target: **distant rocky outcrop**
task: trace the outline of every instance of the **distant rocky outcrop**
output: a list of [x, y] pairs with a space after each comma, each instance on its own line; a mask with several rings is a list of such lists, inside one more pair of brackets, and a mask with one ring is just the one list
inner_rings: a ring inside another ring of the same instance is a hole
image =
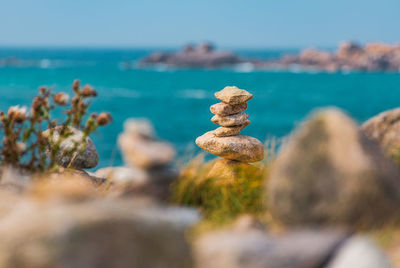
[[181, 51], [175, 52], [155, 52], [146, 57], [139, 61], [139, 66], [144, 66], [160, 64], [168, 66], [177, 67], [202, 67], [209, 68], [233, 65], [237, 64], [246, 63], [252, 63], [253, 61], [246, 59], [242, 58], [234, 53], [225, 51], [221, 51], [215, 50], [213, 45], [209, 43], [203, 43], [197, 47], [190, 45], [186, 45]]
[[287, 55], [275, 61], [269, 61], [266, 65], [266, 67], [283, 68], [289, 68], [296, 65], [305, 68], [314, 69], [333, 72], [349, 70], [364, 71], [400, 71], [400, 45], [392, 45], [381, 43], [368, 43], [363, 46], [353, 42], [343, 42], [335, 52], [330, 52], [313, 49], [306, 49], [296, 55]]
[[[278, 59], [272, 59], [268, 60], [260, 59], [247, 59], [233, 53], [224, 51], [216, 51], [212, 45], [207, 43], [202, 44], [197, 47], [190, 45], [185, 46], [181, 51], [175, 52], [157, 52], [153, 53], [139, 61], [139, 66], [145, 66], [161, 64], [166, 66], [177, 67], [198, 67], [203, 68], [227, 66], [233, 66], [239, 64], [251, 64], [252, 68], [259, 69], [280, 69], [285, 70], [299, 67], [306, 70], [315, 70], [331, 72], [346, 71], [352, 70], [359, 71], [400, 71], [400, 44], [394, 45], [379, 43], [368, 43], [363, 46], [353, 42], [344, 42], [339, 45], [337, 50], [333, 52], [325, 51], [317, 49], [306, 49], [297, 54], [287, 54]], [[125, 67], [130, 64], [124, 64]]]

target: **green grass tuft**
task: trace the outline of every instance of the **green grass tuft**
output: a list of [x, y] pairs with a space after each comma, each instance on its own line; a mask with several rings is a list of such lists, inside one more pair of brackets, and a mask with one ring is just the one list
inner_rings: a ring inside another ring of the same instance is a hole
[[195, 207], [199, 209], [203, 216], [204, 221], [201, 224], [210, 228], [220, 227], [230, 223], [238, 217], [243, 214], [251, 215], [259, 219], [266, 215], [264, 187], [264, 182], [267, 178], [270, 165], [275, 156], [275, 146], [271, 150], [267, 150], [267, 154], [264, 161], [254, 164], [236, 164], [232, 166], [221, 164], [226, 168], [215, 170], [214, 166], [217, 161], [225, 161], [223, 160], [214, 160], [207, 162], [204, 161], [204, 157], [200, 155], [195, 158], [183, 168], [180, 177], [172, 187], [172, 202], [176, 204]]

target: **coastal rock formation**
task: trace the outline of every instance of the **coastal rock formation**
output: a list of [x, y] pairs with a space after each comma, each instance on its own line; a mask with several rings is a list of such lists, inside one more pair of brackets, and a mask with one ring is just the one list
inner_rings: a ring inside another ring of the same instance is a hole
[[400, 71], [400, 45], [391, 45], [380, 43], [367, 43], [363, 48], [362, 46], [352, 42], [343, 42], [339, 47], [336, 52], [321, 51], [316, 49], [307, 49], [296, 55], [287, 55], [275, 61], [269, 61], [265, 63], [264, 67], [271, 68], [289, 68], [292, 66], [300, 66], [306, 69], [317, 69], [317, 70], [334, 72], [343, 70], [344, 71], [352, 70], [361, 71]]
[[282, 148], [277, 159], [273, 164], [266, 187], [269, 209], [276, 219], [285, 225], [290, 226], [304, 225], [308, 226], [323, 225], [356, 226], [360, 227], [380, 226], [387, 223], [399, 220], [400, 192], [399, 169], [390, 161], [385, 158], [378, 145], [363, 134], [355, 123], [342, 112], [335, 109], [329, 109], [316, 114], [307, 122], [292, 136], [287, 145]]
[[207, 43], [203, 43], [197, 48], [191, 45], [184, 47], [183, 50], [175, 53], [163, 52], [155, 52], [139, 61], [139, 66], [145, 66], [159, 64], [176, 67], [218, 67], [243, 63], [250, 61], [241, 58], [235, 54], [230, 52], [220, 51], [215, 51], [212, 45]]
[[[64, 167], [69, 167], [77, 169], [83, 169], [92, 168], [96, 167], [99, 161], [99, 156], [97, 151], [92, 141], [89, 137], [85, 137], [83, 132], [75, 128], [69, 127], [67, 131], [71, 133], [70, 135], [60, 142], [60, 149], [57, 154], [56, 157], [58, 164]], [[61, 125], [52, 130], [48, 129], [42, 134], [49, 139], [50, 144], [57, 144], [60, 138], [60, 132], [62, 129]], [[76, 153], [69, 153], [75, 149]]]
[[196, 144], [201, 148], [213, 154], [227, 159], [245, 162], [256, 162], [262, 160], [264, 156], [264, 148], [262, 143], [255, 138], [243, 135], [239, 135], [237, 134], [251, 122], [248, 119], [248, 114], [242, 112], [247, 106], [246, 102], [253, 97], [249, 92], [233, 87], [228, 86], [215, 94], [216, 98], [224, 102], [211, 106], [210, 111], [216, 114], [211, 120], [214, 123], [223, 126], [213, 131], [208, 132], [196, 139]]
[[[400, 45], [392, 45], [381, 43], [368, 43], [363, 46], [353, 42], [344, 42], [339, 45], [337, 50], [333, 52], [314, 49], [306, 49], [297, 54], [287, 54], [278, 59], [269, 60], [257, 59], [244, 59], [232, 53], [214, 51], [213, 46], [206, 44], [201, 45], [197, 48], [191, 45], [187, 46], [181, 51], [174, 53], [168, 53], [156, 52], [141, 60], [138, 65], [142, 66], [161, 64], [166, 66], [181, 67], [212, 67], [231, 66], [239, 64], [250, 64], [252, 68], [259, 69], [288, 69], [301, 67], [306, 70], [316, 70], [332, 72], [353, 70], [358, 71], [400, 71]], [[130, 63], [124, 63], [129, 67]]]
[[400, 167], [400, 107], [395, 109], [383, 112], [373, 117], [364, 123], [361, 128], [365, 135], [370, 138], [378, 142], [385, 154], [396, 162]]

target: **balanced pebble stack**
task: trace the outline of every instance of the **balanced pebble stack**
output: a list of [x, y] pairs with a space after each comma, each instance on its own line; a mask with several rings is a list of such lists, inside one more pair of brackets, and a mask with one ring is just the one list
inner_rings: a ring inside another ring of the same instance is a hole
[[247, 163], [261, 161], [264, 156], [264, 147], [262, 143], [255, 138], [238, 133], [251, 123], [248, 119], [249, 115], [243, 112], [248, 106], [247, 101], [251, 99], [253, 95], [246, 91], [233, 86], [229, 86], [214, 94], [216, 98], [223, 101], [213, 105], [209, 108], [214, 115], [211, 120], [215, 124], [220, 125], [220, 127], [201, 136], [196, 139], [196, 144], [201, 148], [213, 154], [230, 160], [234, 160]]

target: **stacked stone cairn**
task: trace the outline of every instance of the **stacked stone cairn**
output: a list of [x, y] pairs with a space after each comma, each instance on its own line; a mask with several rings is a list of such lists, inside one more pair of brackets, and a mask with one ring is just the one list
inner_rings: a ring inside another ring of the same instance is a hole
[[234, 166], [240, 163], [248, 163], [261, 161], [264, 157], [264, 147], [262, 143], [255, 138], [248, 136], [239, 134], [241, 130], [250, 124], [249, 115], [243, 112], [248, 106], [247, 102], [254, 96], [245, 90], [240, 89], [235, 86], [228, 86], [219, 92], [215, 93], [215, 97], [223, 102], [212, 105], [210, 109], [214, 115], [211, 120], [215, 124], [220, 125], [220, 127], [201, 136], [196, 139], [196, 144], [201, 148], [209, 152], [214, 155], [224, 158], [224, 160], [217, 162], [216, 165], [224, 166]]
[[170, 185], [178, 176], [178, 172], [171, 164], [176, 153], [175, 149], [172, 144], [165, 141], [159, 140], [156, 136], [154, 128], [151, 122], [144, 118], [130, 118], [125, 121], [124, 126], [124, 132], [119, 135], [118, 140], [125, 166], [117, 167], [109, 167], [100, 169], [96, 172], [96, 176], [107, 178], [114, 183], [114, 188], [120, 187], [123, 195], [128, 196], [134, 195], [135, 196], [142, 195], [150, 196], [160, 200], [164, 200], [168, 198]]

